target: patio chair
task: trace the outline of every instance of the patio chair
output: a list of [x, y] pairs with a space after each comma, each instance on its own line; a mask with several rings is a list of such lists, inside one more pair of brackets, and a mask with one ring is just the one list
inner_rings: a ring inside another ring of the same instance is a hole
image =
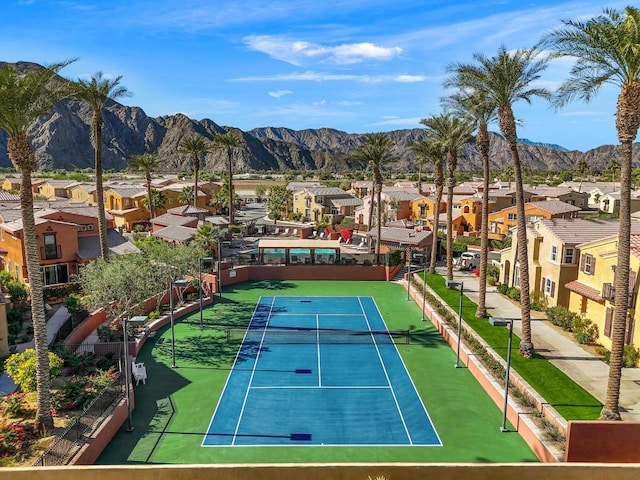
[[276, 227], [274, 231], [274, 235], [279, 235], [280, 233], [280, 228], [278, 227]]
[[136, 382], [136, 387], [142, 381], [146, 385], [147, 373], [146, 368], [143, 363], [132, 363], [132, 370], [133, 378]]
[[283, 233], [283, 236], [289, 236], [290, 234], [290, 229], [288, 228], [286, 228]]
[[325, 233], [326, 232], [322, 231], [319, 236], [318, 238], [322, 240], [323, 239], [325, 238]]
[[312, 233], [311, 237], [309, 238], [314, 239], [317, 237], [318, 232], [315, 230], [313, 230]]
[[298, 229], [296, 228], [295, 227], [292, 231], [291, 236], [296, 237], [298, 236]]

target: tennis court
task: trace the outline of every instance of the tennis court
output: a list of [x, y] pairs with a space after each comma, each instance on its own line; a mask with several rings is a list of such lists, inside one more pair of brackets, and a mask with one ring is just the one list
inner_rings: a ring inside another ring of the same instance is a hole
[[239, 337], [232, 329], [227, 332], [228, 342], [242, 341], [234, 364], [201, 446], [275, 446], [359, 445], [438, 446], [442, 444], [400, 356], [396, 343], [404, 343], [408, 335], [388, 330], [373, 297], [332, 297], [262, 296], [258, 301], [249, 326]]

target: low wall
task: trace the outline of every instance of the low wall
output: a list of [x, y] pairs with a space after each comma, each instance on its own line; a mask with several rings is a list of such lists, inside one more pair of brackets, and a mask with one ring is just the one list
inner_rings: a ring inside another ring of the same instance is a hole
[[[387, 281], [387, 267], [383, 266], [338, 266], [328, 265], [302, 266], [280, 266], [258, 265], [239, 266], [234, 269], [222, 270], [222, 277], [223, 291], [225, 285], [235, 284], [247, 281], [276, 280], [330, 280], [371, 281]], [[231, 271], [235, 276], [231, 277]]]
[[640, 434], [640, 422], [598, 421], [570, 421], [567, 436], [567, 445], [565, 458], [566, 462], [640, 463], [640, 448], [639, 444]]
[[71, 333], [64, 341], [65, 346], [70, 345], [76, 345], [80, 344], [93, 332], [106, 321], [107, 317], [105, 310], [99, 310], [94, 312], [71, 332]]
[[[513, 401], [509, 395], [507, 407], [507, 418], [536, 455], [542, 462], [561, 462], [564, 453], [543, 441], [544, 432], [532, 420], [532, 413], [520, 411], [520, 406]], [[502, 409], [504, 405], [504, 385], [498, 382], [475, 355], [471, 352], [463, 341], [460, 350], [460, 360], [469, 370], [496, 404]], [[510, 384], [516, 386], [521, 390], [527, 392], [544, 410], [545, 416], [550, 422], [557, 425], [562, 431], [566, 431], [566, 421], [515, 372], [511, 369], [510, 376]], [[458, 338], [457, 331], [444, 321], [431, 305], [426, 301], [425, 306], [425, 315], [433, 324], [454, 350], [457, 348]], [[415, 275], [414, 279], [419, 285], [419, 292], [412, 282], [411, 296], [421, 307], [423, 282], [421, 277]], [[493, 352], [483, 339], [475, 334], [472, 330], [465, 330], [473, 335], [495, 358], [506, 366], [503, 359]], [[427, 285], [426, 289], [431, 295], [438, 296]], [[456, 314], [449, 308], [452, 314]], [[446, 306], [445, 302], [440, 303]]]
[[[91, 436], [69, 463], [71, 465], [93, 465], [103, 451], [127, 419], [128, 413], [126, 399], [122, 399], [115, 408], [113, 412], [109, 415], [95, 432]], [[131, 394], [132, 409], [134, 405], [134, 396]]]
[[590, 480], [637, 480], [640, 476], [640, 465], [565, 464], [557, 465], [524, 463], [514, 464], [417, 464], [413, 463], [347, 464], [319, 464], [185, 465], [129, 465], [53, 467], [31, 468], [0, 468], [0, 480], [120, 480], [124, 479], [149, 480], [213, 480], [360, 480], [381, 477], [393, 480], [435, 479], [440, 480], [565, 480], [569, 479]]

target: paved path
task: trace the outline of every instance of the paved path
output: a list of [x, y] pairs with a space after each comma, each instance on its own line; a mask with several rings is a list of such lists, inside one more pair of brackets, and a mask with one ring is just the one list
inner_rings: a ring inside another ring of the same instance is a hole
[[[70, 315], [65, 306], [61, 305], [58, 309], [47, 322], [46, 326], [47, 328], [47, 335], [48, 343], [51, 342], [62, 325], [70, 316]], [[0, 377], [0, 396], [2, 396], [13, 392], [18, 388], [7, 374], [3, 373]], [[29, 348], [34, 348], [34, 341], [20, 344], [17, 345], [17, 351], [22, 352]]]
[[[532, 340], [537, 351], [601, 402], [605, 401], [609, 368], [607, 364], [583, 348], [567, 333], [547, 322], [544, 313], [532, 311]], [[624, 420], [640, 421], [640, 368], [624, 368], [620, 396], [621, 414]], [[497, 292], [495, 287], [488, 286], [486, 297], [487, 310], [491, 316], [514, 319], [514, 332], [521, 337], [521, 314], [519, 305]], [[477, 277], [466, 272], [454, 271], [454, 280], [463, 282], [465, 296], [477, 303], [478, 299], [479, 282]], [[446, 275], [446, 268], [437, 268], [439, 274]]]

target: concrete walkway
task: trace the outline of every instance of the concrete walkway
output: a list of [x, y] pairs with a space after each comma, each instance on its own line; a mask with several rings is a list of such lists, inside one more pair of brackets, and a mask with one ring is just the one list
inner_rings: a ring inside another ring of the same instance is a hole
[[[47, 330], [47, 336], [48, 344], [52, 342], [56, 334], [62, 325], [71, 316], [64, 305], [61, 305], [58, 309], [47, 322], [46, 326]], [[3, 396], [13, 392], [17, 389], [17, 386], [7, 374], [3, 373], [0, 377], [0, 396]], [[36, 347], [33, 340], [29, 342], [15, 345], [18, 352], [22, 352], [27, 349]]]
[[[605, 401], [609, 369], [607, 364], [578, 344], [571, 335], [546, 321], [545, 313], [532, 311], [532, 338], [536, 351], [546, 358], [601, 402]], [[640, 368], [623, 368], [620, 398], [621, 413], [623, 420], [640, 421]], [[514, 332], [521, 337], [522, 329], [520, 306], [506, 297], [498, 293], [495, 287], [487, 286], [486, 301], [488, 314], [495, 317], [514, 319]], [[474, 274], [454, 270], [454, 280], [463, 282], [465, 295], [474, 302], [478, 303], [479, 280]], [[441, 275], [446, 276], [446, 268], [436, 268]]]

